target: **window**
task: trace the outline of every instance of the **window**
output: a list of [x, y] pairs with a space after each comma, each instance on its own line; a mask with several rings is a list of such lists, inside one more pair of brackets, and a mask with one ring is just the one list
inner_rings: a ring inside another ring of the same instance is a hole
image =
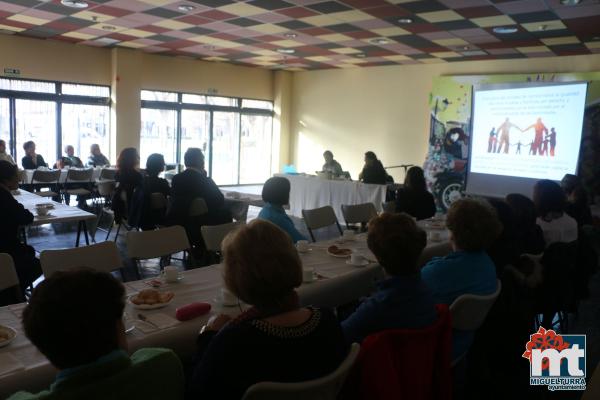
[[36, 143], [36, 153], [41, 154], [51, 168], [57, 159], [62, 156], [65, 145], [72, 145], [75, 149], [75, 154], [85, 162], [89, 153], [90, 144], [97, 143], [105, 151], [109, 149], [110, 127], [110, 88], [106, 86], [0, 78], [0, 137], [7, 141], [7, 149], [19, 165], [24, 153], [23, 144], [31, 140]]
[[[183, 164], [185, 151], [191, 147], [201, 148], [205, 156], [205, 169], [218, 185], [254, 184], [263, 182], [271, 176], [271, 164], [273, 105], [270, 101], [253, 100], [183, 93], [177, 93], [142, 91], [141, 152], [142, 163], [151, 152], [162, 152], [167, 163], [172, 162]], [[163, 126], [160, 131], [156, 126]], [[246, 109], [239, 106], [244, 105]]]

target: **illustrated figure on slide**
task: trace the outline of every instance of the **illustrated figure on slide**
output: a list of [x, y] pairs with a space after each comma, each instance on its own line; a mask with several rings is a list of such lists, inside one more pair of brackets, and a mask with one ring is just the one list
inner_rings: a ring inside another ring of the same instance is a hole
[[540, 154], [538, 155], [543, 155], [542, 150], [542, 146], [544, 138], [548, 133], [548, 129], [543, 123], [541, 118], [538, 118], [536, 122], [527, 128], [521, 131], [525, 132], [533, 128], [535, 132], [535, 136], [533, 142], [531, 150], [533, 155]]
[[554, 157], [555, 153], [556, 141], [556, 132], [554, 127], [552, 127], [549, 134], [545, 138], [549, 140], [550, 148], [550, 156]]
[[490, 153], [490, 152], [494, 153], [496, 152], [497, 140], [497, 133], [495, 129], [495, 127], [494, 126], [490, 132], [488, 142], [488, 148], [487, 152]]
[[515, 154], [521, 154], [521, 146], [528, 146], [524, 144], [519, 141], [518, 143], [513, 145], [513, 146], [517, 146]]
[[504, 153], [507, 154], [509, 149], [510, 143], [510, 135], [509, 137], [510, 129], [514, 127], [520, 130], [522, 130], [514, 124], [510, 122], [508, 116], [503, 123], [497, 128], [497, 132], [501, 132], [500, 133], [499, 145], [497, 149], [497, 153], [501, 152], [504, 145]]

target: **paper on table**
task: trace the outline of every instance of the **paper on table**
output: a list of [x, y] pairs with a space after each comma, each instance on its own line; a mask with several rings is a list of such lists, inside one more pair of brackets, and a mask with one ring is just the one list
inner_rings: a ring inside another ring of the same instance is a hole
[[172, 317], [166, 314], [162, 313], [158, 313], [154, 314], [144, 314], [148, 322], [137, 320], [135, 324], [138, 329], [145, 333], [156, 331], [158, 329], [164, 329], [172, 327], [180, 323], [179, 321]]
[[11, 372], [19, 370], [24, 369], [24, 365], [10, 353], [0, 353], [0, 376]]

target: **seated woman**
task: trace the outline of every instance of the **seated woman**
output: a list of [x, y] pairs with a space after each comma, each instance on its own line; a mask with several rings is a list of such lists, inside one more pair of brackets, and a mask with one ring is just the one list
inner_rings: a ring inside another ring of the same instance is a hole
[[396, 194], [396, 212], [405, 212], [418, 220], [426, 219], [434, 216], [436, 212], [436, 208], [433, 195], [427, 189], [423, 170], [420, 167], [414, 166], [408, 169], [404, 183], [404, 187], [398, 190]]
[[[454, 252], [444, 257], [435, 257], [423, 267], [422, 274], [423, 280], [432, 292], [435, 302], [450, 305], [460, 296], [465, 294], [488, 295], [495, 292], [497, 287], [495, 266], [492, 260], [485, 251], [500, 234], [502, 227], [493, 208], [487, 202], [471, 199], [461, 199], [454, 202], [449, 208], [446, 221], [446, 225], [450, 233], [450, 241]], [[454, 331], [453, 336], [453, 354], [455, 358], [465, 353], [470, 346], [473, 336], [472, 332], [462, 332]]]
[[505, 200], [513, 212], [515, 240], [518, 254], [539, 254], [543, 252], [545, 248], [544, 236], [540, 226], [536, 224], [536, 212], [534, 202], [524, 195], [515, 193], [507, 195]]
[[[117, 186], [112, 198], [111, 205], [112, 209], [115, 213], [115, 221], [120, 222], [123, 217], [127, 218], [129, 215], [129, 204], [133, 203], [133, 195], [136, 188], [140, 187], [143, 181], [143, 177], [139, 170], [139, 156], [136, 148], [124, 148], [121, 152], [117, 161], [117, 171], [115, 175], [115, 179]], [[124, 192], [125, 198], [122, 197]]]
[[192, 376], [189, 382], [188, 399], [240, 399], [251, 385], [262, 381], [285, 382], [296, 382], [314, 379], [327, 375], [337, 368], [347, 354], [347, 349], [339, 323], [331, 311], [312, 307], [301, 308], [296, 289], [302, 282], [302, 264], [290, 238], [278, 227], [267, 221], [255, 220], [230, 234], [223, 242], [225, 287], [242, 301], [253, 306], [232, 321], [223, 314], [203, 328], [197, 342], [199, 349]]
[[561, 181], [561, 186], [567, 197], [567, 201], [565, 209], [566, 213], [577, 221], [579, 227], [592, 224], [592, 215], [588, 201], [588, 197], [580, 178], [578, 176], [570, 174], [566, 174]]
[[32, 141], [28, 141], [23, 144], [23, 148], [25, 152], [25, 156], [22, 159], [22, 165], [23, 169], [36, 169], [40, 167], [48, 167], [48, 166], [44, 159], [40, 154], [36, 154], [36, 144]]
[[562, 189], [556, 182], [549, 180], [540, 180], [534, 185], [533, 201], [536, 207], [537, 219], [537, 223], [541, 228], [543, 232], [546, 247], [555, 242], [571, 242], [577, 240], [578, 236], [578, 230], [577, 221], [565, 212], [566, 206], [566, 196]]
[[365, 153], [364, 160], [365, 163], [362, 171], [359, 175], [359, 180], [364, 183], [371, 184], [379, 184], [384, 185], [388, 183], [389, 177], [382, 164], [380, 160], [378, 160], [374, 152], [370, 151]]
[[170, 187], [167, 180], [159, 177], [159, 174], [165, 170], [165, 163], [163, 155], [155, 153], [149, 156], [146, 163], [146, 175], [143, 179], [143, 202], [140, 221], [140, 226], [142, 230], [148, 230], [155, 229], [157, 225], [164, 224], [166, 210], [158, 210], [152, 208], [152, 195], [158, 193], [163, 195], [167, 199], [170, 193]]
[[262, 200], [266, 203], [259, 213], [258, 218], [269, 221], [273, 223], [285, 231], [292, 239], [295, 244], [299, 240], [307, 240], [295, 227], [292, 220], [286, 213], [283, 206], [289, 204], [290, 186], [290, 182], [285, 177], [272, 177], [265, 182], [262, 191]]
[[113, 399], [117, 400], [136, 399], [182, 399], [184, 392], [184, 375], [180, 360], [171, 350], [155, 348], [139, 349], [129, 356], [122, 317], [125, 304], [125, 290], [122, 284], [109, 273], [84, 269], [57, 272], [39, 284], [33, 292], [30, 302], [24, 310], [22, 318], [25, 335], [36, 347], [59, 371], [54, 382], [49, 389], [36, 394], [17, 392], [9, 400], [58, 399]]
[[426, 233], [418, 227], [412, 218], [406, 214], [385, 214], [370, 220], [367, 241], [368, 246], [384, 269], [387, 278], [378, 285], [378, 291], [359, 306], [357, 310], [341, 324], [348, 343], [360, 342], [370, 334], [389, 329], [410, 328], [419, 329], [434, 323], [437, 317], [434, 302], [430, 291], [422, 281], [418, 261], [427, 241]]
[[[13, 259], [19, 279], [23, 293], [25, 289], [33, 283], [42, 273], [39, 261], [35, 256], [35, 252], [34, 248], [22, 243], [19, 239], [19, 227], [31, 224], [34, 219], [34, 215], [23, 207], [12, 195], [10, 191], [18, 189], [18, 170], [17, 166], [7, 161], [0, 161], [0, 209], [2, 209], [2, 223], [0, 223], [0, 252], [10, 254]], [[17, 299], [10, 299], [3, 293], [0, 299], [3, 303], [13, 302]]]

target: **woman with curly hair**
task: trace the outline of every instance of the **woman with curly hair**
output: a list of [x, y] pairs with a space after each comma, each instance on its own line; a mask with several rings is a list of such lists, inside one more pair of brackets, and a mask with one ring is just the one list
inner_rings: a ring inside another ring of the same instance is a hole
[[[450, 232], [450, 241], [454, 252], [444, 257], [435, 257], [422, 268], [422, 278], [431, 291], [436, 302], [450, 305], [460, 296], [465, 294], [486, 295], [494, 293], [497, 287], [495, 264], [485, 251], [501, 234], [502, 226], [493, 207], [488, 203], [482, 200], [468, 199], [462, 199], [453, 203], [448, 211], [446, 222], [447, 227]], [[473, 332], [461, 332], [453, 333], [453, 354], [455, 358], [465, 353], [470, 346], [473, 336]]]

